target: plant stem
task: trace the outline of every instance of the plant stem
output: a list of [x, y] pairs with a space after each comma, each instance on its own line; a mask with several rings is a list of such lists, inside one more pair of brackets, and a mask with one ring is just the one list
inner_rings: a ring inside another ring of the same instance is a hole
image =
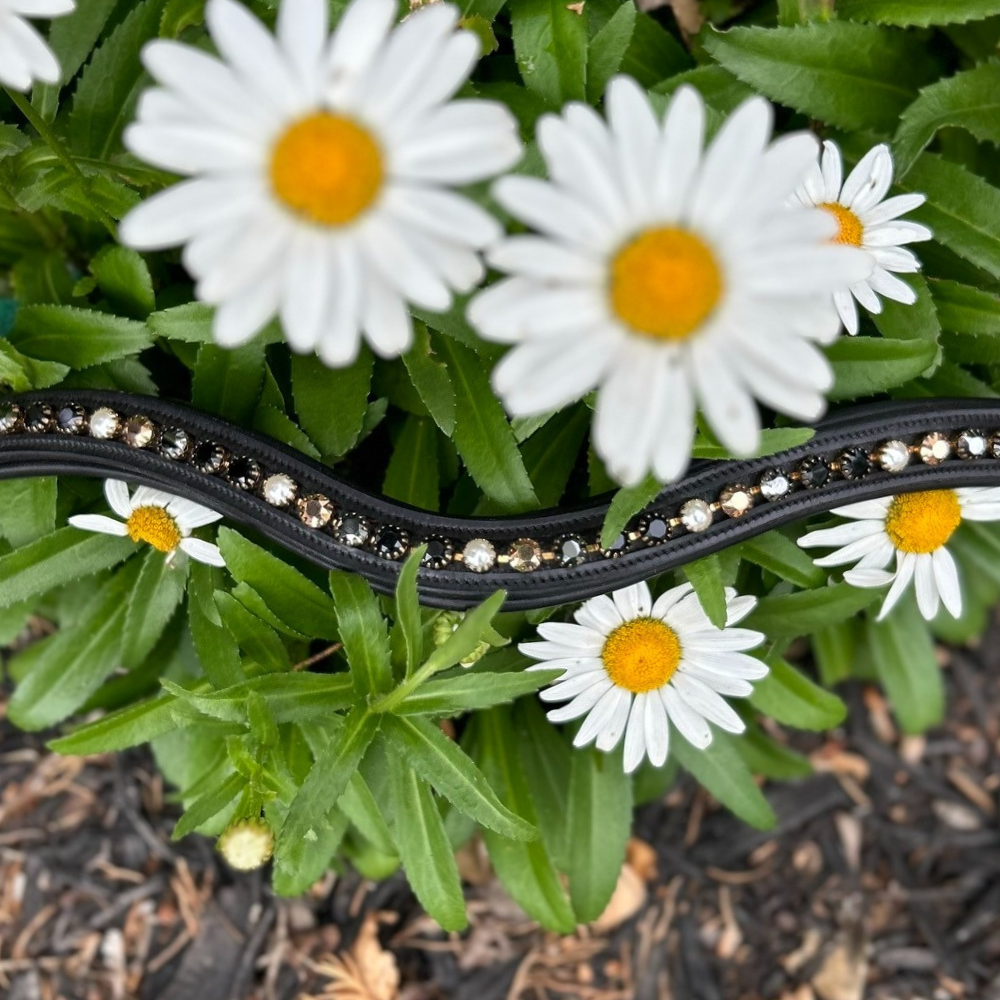
[[421, 685], [438, 671], [435, 665], [431, 662], [425, 664], [412, 675], [387, 694], [371, 705], [371, 711], [377, 713], [391, 712]]

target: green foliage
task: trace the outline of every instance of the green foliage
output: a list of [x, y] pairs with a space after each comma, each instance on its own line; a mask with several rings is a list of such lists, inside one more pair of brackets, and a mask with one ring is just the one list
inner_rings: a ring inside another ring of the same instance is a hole
[[915, 25], [919, 26], [957, 24], [983, 19], [1000, 13], [1000, 0], [837, 0], [836, 8], [839, 16], [856, 20], [903, 26]]

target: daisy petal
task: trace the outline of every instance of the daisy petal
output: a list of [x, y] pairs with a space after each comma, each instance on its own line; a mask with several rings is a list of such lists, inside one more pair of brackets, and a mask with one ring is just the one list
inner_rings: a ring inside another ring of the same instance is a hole
[[81, 514], [72, 516], [68, 519], [68, 523], [77, 528], [88, 531], [124, 537], [128, 535], [128, 530], [125, 524], [112, 518], [102, 515]]

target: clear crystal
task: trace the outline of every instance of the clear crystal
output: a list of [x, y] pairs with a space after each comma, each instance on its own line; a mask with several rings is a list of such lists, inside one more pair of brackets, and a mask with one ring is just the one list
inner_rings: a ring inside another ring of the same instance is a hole
[[721, 492], [719, 498], [720, 507], [729, 517], [738, 518], [746, 514], [753, 505], [753, 496], [744, 486], [729, 486]]
[[76, 435], [85, 430], [87, 421], [86, 416], [86, 410], [80, 405], [71, 403], [60, 407], [56, 415], [56, 425], [58, 430], [63, 433]]
[[765, 500], [771, 501], [779, 499], [787, 495], [791, 487], [790, 479], [784, 471], [779, 469], [773, 469], [763, 473], [758, 482], [761, 495]]
[[165, 457], [175, 461], [183, 459], [188, 453], [192, 443], [189, 435], [184, 429], [177, 427], [169, 427], [162, 430], [159, 445], [159, 451]]
[[144, 448], [151, 444], [154, 438], [156, 429], [152, 421], [145, 416], [137, 415], [128, 419], [125, 425], [124, 434], [126, 443], [135, 448]]
[[693, 499], [686, 502], [680, 509], [680, 518], [683, 525], [689, 532], [698, 533], [707, 529], [712, 525], [713, 516], [710, 506], [707, 502], [701, 499]]
[[538, 568], [542, 561], [540, 545], [532, 539], [519, 539], [511, 545], [508, 553], [510, 567], [519, 572], [529, 572]]
[[961, 459], [974, 459], [986, 457], [989, 441], [983, 432], [971, 429], [962, 432], [958, 437], [956, 443], [956, 451]]
[[483, 573], [494, 567], [496, 560], [496, 549], [487, 539], [477, 538], [469, 541], [463, 548], [463, 563], [471, 570], [478, 573]]
[[925, 437], [921, 443], [919, 449], [920, 458], [926, 465], [938, 465], [947, 459], [951, 453], [951, 444], [947, 436], [939, 432], [933, 432]]
[[20, 407], [16, 404], [7, 402], [5, 403], [0, 403], [0, 433], [9, 433], [15, 430], [21, 417], [21, 412]]
[[285, 473], [277, 473], [270, 476], [264, 481], [261, 492], [265, 500], [270, 504], [277, 507], [285, 507], [296, 498], [298, 487], [294, 480]]
[[554, 551], [561, 564], [568, 567], [581, 564], [587, 559], [586, 546], [583, 540], [576, 536], [567, 536], [556, 541], [554, 545]]
[[338, 522], [335, 531], [337, 539], [347, 545], [353, 547], [363, 546], [369, 539], [371, 532], [370, 524], [363, 516], [355, 514], [345, 514]]
[[898, 440], [891, 440], [882, 445], [878, 453], [878, 460], [882, 470], [894, 473], [899, 472], [906, 468], [910, 460], [910, 454], [908, 444]]
[[93, 412], [90, 419], [90, 433], [92, 437], [104, 440], [112, 439], [117, 435], [120, 425], [120, 418], [117, 412], [107, 407], [100, 407]]
[[320, 494], [313, 494], [299, 499], [297, 505], [297, 512], [300, 520], [307, 526], [313, 528], [321, 528], [326, 526], [332, 519], [334, 512], [334, 505], [328, 498]]

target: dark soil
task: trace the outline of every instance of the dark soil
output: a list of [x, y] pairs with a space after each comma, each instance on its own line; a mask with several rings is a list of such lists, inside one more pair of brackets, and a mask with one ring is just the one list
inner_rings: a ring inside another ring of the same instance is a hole
[[68, 760], [45, 752], [42, 738], [18, 733], [0, 719], [0, 996], [8, 1000], [340, 1000], [511, 1000], [554, 997], [608, 1000], [1000, 1000], [1000, 828], [997, 817], [1000, 741], [1000, 628], [994, 628], [978, 650], [941, 651], [951, 699], [947, 723], [924, 738], [900, 738], [882, 697], [873, 689], [849, 686], [850, 724], [827, 738], [774, 732], [811, 756], [818, 773], [802, 782], [768, 789], [780, 826], [766, 834], [751, 831], [685, 781], [662, 802], [642, 808], [615, 900], [600, 924], [564, 938], [541, 932], [504, 896], [475, 845], [461, 852], [472, 926], [465, 935], [443, 935], [419, 909], [401, 876], [376, 885], [351, 874], [329, 878], [298, 901], [274, 899], [264, 874], [240, 876], [226, 869], [206, 839], [169, 843], [175, 813], [146, 753]]

